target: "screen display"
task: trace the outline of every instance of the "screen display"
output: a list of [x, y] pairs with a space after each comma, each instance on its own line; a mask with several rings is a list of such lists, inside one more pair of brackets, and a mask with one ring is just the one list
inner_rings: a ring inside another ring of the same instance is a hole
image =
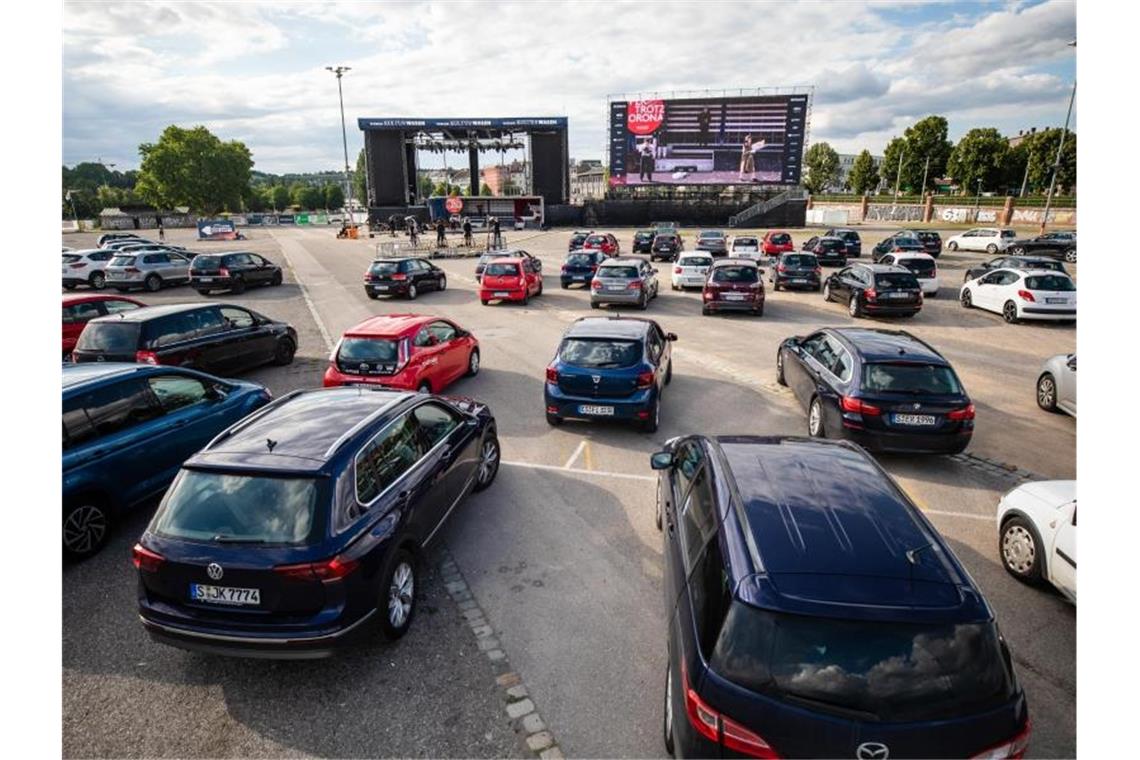
[[624, 101], [610, 102], [610, 182], [611, 186], [715, 184], [799, 184], [809, 95], [801, 94]]

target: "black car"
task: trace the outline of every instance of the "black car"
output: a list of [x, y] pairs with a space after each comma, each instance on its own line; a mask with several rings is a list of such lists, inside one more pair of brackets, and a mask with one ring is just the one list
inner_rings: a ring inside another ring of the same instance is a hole
[[1068, 274], [1060, 261], [1050, 258], [1045, 258], [1025, 256], [1002, 255], [983, 263], [979, 266], [971, 267], [966, 270], [963, 279], [963, 283], [979, 277], [988, 271], [996, 269], [1041, 270], [1056, 271]]
[[247, 308], [225, 303], [149, 306], [94, 319], [87, 323], [72, 354], [74, 362], [115, 361], [191, 367], [202, 371], [225, 376], [269, 363], [284, 365], [291, 363], [298, 344], [296, 330], [286, 323], [270, 319]]
[[921, 310], [923, 299], [921, 285], [913, 272], [901, 266], [874, 264], [856, 264], [829, 275], [823, 285], [823, 295], [826, 301], [837, 300], [848, 304], [848, 313], [852, 317], [897, 315], [907, 317], [913, 316]]
[[419, 573], [427, 547], [465, 497], [492, 484], [501, 459], [494, 418], [486, 406], [470, 401], [448, 400], [424, 394], [356, 387], [293, 391], [229, 428], [184, 463], [132, 555], [138, 572], [138, 611], [144, 627], [155, 642], [220, 655], [294, 659], [327, 656], [351, 641], [379, 637], [399, 639], [412, 625], [422, 593]]
[[119, 240], [135, 240], [139, 242], [145, 242], [140, 236], [132, 232], [108, 232], [100, 235], [96, 242], [97, 247], [102, 247], [108, 243]]
[[942, 251], [943, 244], [940, 235], [937, 231], [929, 230], [920, 230], [915, 232], [915, 235], [923, 245], [924, 251], [936, 259]]
[[845, 266], [847, 262], [846, 242], [840, 237], [813, 236], [802, 244], [801, 250], [816, 255], [819, 265], [834, 266]]
[[872, 250], [872, 260], [876, 261], [888, 253], [909, 251], [927, 253], [927, 249], [921, 240], [912, 231], [901, 231], [890, 236], [876, 244]]
[[568, 251], [573, 251], [582, 248], [587, 240], [593, 234], [593, 231], [579, 231], [581, 230], [572, 232], [568, 245]]
[[1029, 239], [1017, 239], [1010, 243], [1006, 250], [1009, 254], [1018, 255], [1031, 255], [1047, 257], [1072, 263], [1076, 263], [1076, 233], [1072, 231], [1054, 231]]
[[872, 451], [955, 454], [965, 450], [974, 431], [975, 409], [950, 363], [928, 344], [906, 332], [852, 328], [826, 328], [810, 335], [784, 340], [777, 352], [777, 381], [789, 387], [808, 414], [808, 433], [814, 437], [846, 438]]
[[873, 458], [851, 443], [756, 436], [691, 436], [673, 440], [650, 458], [658, 473], [657, 522], [663, 533], [667, 666], [663, 678], [664, 748], [676, 757], [827, 758], [1021, 757], [1029, 741], [1028, 705], [991, 607], [938, 531]]
[[824, 237], [838, 237], [844, 240], [848, 258], [857, 258], [861, 256], [861, 239], [857, 231], [849, 228], [830, 229], [825, 233]]
[[283, 278], [281, 267], [255, 253], [243, 252], [203, 254], [196, 255], [190, 264], [190, 284], [199, 294], [206, 295], [215, 290], [228, 290], [235, 294], [240, 294], [249, 286], [274, 286], [281, 285]]
[[631, 251], [634, 253], [650, 253], [652, 249], [653, 241], [656, 232], [650, 229], [648, 230], [640, 230], [634, 233]]
[[658, 232], [654, 237], [650, 253], [650, 262], [659, 259], [666, 261], [675, 261], [679, 255], [684, 249], [682, 238], [678, 233], [672, 232]]
[[365, 290], [370, 299], [376, 299], [382, 295], [401, 295], [413, 300], [421, 293], [431, 290], [444, 291], [447, 285], [446, 272], [425, 258], [411, 258], [388, 258], [374, 260], [365, 275]]
[[604, 253], [599, 250], [576, 250], [567, 255], [561, 267], [560, 276], [561, 288], [568, 288], [571, 284], [579, 283], [588, 288], [600, 263], [607, 258]]
[[774, 290], [785, 288], [807, 289], [817, 291], [821, 289], [821, 267], [815, 254], [809, 253], [783, 253], [778, 258], [775, 266], [770, 269], [770, 277]]

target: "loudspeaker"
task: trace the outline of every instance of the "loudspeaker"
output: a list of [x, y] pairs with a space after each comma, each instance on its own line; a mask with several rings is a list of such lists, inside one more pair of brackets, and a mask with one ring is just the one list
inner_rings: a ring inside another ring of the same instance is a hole
[[565, 130], [556, 132], [532, 132], [530, 138], [533, 194], [543, 196], [546, 205], [561, 204], [568, 202], [569, 192], [569, 179], [566, 169], [569, 163], [567, 139]]
[[[365, 131], [366, 161], [370, 196], [368, 206], [403, 206], [408, 205], [409, 172], [406, 160], [404, 133], [400, 131]], [[414, 169], [410, 174], [414, 178]]]

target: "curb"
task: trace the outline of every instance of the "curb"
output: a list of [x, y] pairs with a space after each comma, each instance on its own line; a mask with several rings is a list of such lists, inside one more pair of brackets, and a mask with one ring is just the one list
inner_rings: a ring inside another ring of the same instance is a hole
[[1012, 464], [999, 461], [991, 458], [969, 453], [951, 455], [949, 458], [979, 471], [1005, 479], [1011, 479], [1019, 483], [1034, 480], [1045, 480], [1043, 476]]
[[514, 672], [495, 632], [475, 599], [447, 547], [443, 545], [438, 568], [446, 590], [475, 636], [478, 649], [487, 656], [496, 672], [496, 683], [501, 690], [507, 716], [516, 734], [523, 736], [528, 750], [542, 760], [561, 760], [564, 756], [557, 742], [536, 708], [533, 699], [518, 673]]

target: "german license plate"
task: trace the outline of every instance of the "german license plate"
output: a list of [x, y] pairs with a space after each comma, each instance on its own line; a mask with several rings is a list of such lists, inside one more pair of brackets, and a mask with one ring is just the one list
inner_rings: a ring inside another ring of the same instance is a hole
[[575, 275], [574, 277], [573, 275], [573, 280], [578, 281], [582, 281], [586, 280], [586, 276], [584, 275]]
[[901, 300], [910, 299], [911, 295], [908, 293], [902, 292], [891, 292], [883, 294], [887, 299], [892, 300]]
[[236, 606], [255, 606], [260, 604], [260, 590], [251, 588], [223, 587], [191, 583], [190, 588], [190, 598], [194, 601], [223, 605]]
[[895, 424], [917, 426], [934, 426], [937, 420], [934, 415], [902, 414], [892, 414], [892, 422]]
[[212, 282], [214, 278], [212, 277], [200, 277], [198, 278], [200, 282]]
[[386, 285], [379, 285], [375, 286], [375, 288], [380, 291], [385, 291], [389, 290], [390, 286]]
[[745, 300], [745, 295], [741, 294], [736, 294], [730, 293], [725, 295], [725, 300], [732, 301], [741, 301]]
[[807, 282], [806, 278], [793, 278], [789, 281], [793, 284], [806, 284]]
[[497, 291], [492, 294], [496, 297], [501, 298], [507, 297], [509, 296], [509, 292], [505, 291]]
[[1068, 298], [1050, 298], [1046, 297], [1045, 302], [1048, 304], [1063, 304], [1068, 303]]
[[614, 407], [610, 406], [580, 405], [578, 408], [579, 413], [583, 415], [598, 416], [614, 416]]

